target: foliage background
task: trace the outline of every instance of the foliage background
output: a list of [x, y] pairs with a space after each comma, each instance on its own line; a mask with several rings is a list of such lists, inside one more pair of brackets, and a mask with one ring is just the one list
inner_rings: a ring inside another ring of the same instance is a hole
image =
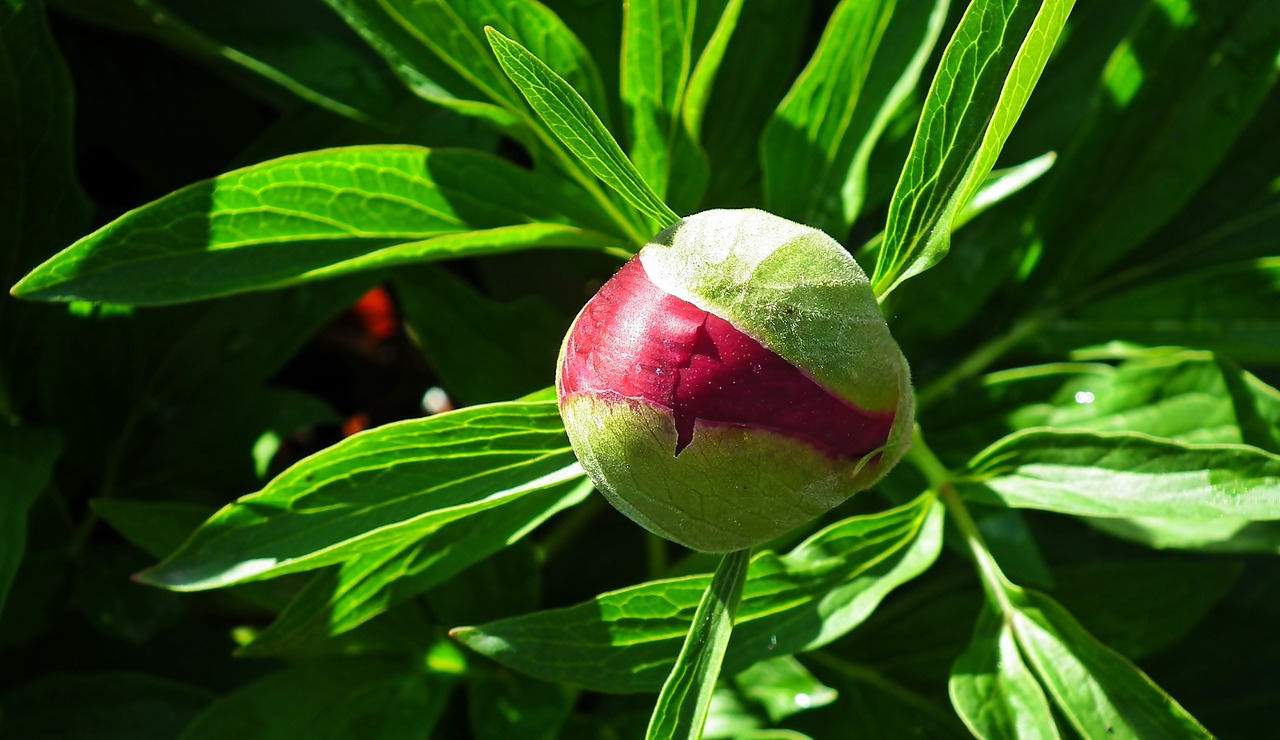
[[[561, 682], [525, 676], [519, 659], [465, 649], [447, 630], [570, 605], [657, 578], [709, 572], [714, 561], [658, 543], [581, 488], [549, 488], [498, 518], [442, 524], [421, 552], [453, 552], [439, 543], [466, 542], [474, 557], [418, 563], [427, 578], [386, 579], [372, 600], [398, 604], [336, 637], [322, 624], [284, 620], [303, 594], [333, 593], [338, 566], [184, 595], [129, 580], [174, 550], [216, 510], [357, 427], [417, 416], [423, 390], [439, 384], [459, 406], [510, 400], [547, 386], [562, 331], [629, 245], [615, 233], [613, 242], [363, 271], [294, 287], [152, 309], [104, 294], [68, 303], [0, 302], [0, 481], [0, 572], [12, 581], [0, 620], [0, 733], [7, 737], [385, 736], [390, 737], [633, 737], [644, 731], [656, 688], [633, 654], [615, 671], [566, 649]], [[1280, 312], [1276, 311], [1280, 99], [1274, 89], [1280, 22], [1266, 2], [1124, 2], [1079, 5], [996, 165], [999, 172], [1056, 151], [1052, 166], [982, 213], [971, 211], [939, 266], [896, 289], [884, 305], [918, 379], [929, 446], [956, 471], [1005, 434], [1038, 427], [1135, 432], [1197, 445], [1241, 444], [1279, 453]], [[363, 143], [463, 147], [542, 167], [518, 132], [422, 99], [330, 7], [277, 0], [220, 4], [58, 0], [45, 20], [40, 3], [5, 0], [3, 14], [2, 276], [10, 286], [58, 250], [132, 209], [193, 183], [282, 155]], [[1219, 737], [1265, 737], [1280, 690], [1271, 628], [1280, 612], [1274, 472], [1251, 515], [1176, 521], [1178, 505], [1099, 520], [1088, 511], [978, 488], [964, 490], [986, 541], [1010, 580], [1051, 594], [1093, 635], [1131, 660]], [[866, 158], [866, 177], [802, 171], [793, 133], [816, 119], [802, 107], [765, 125], [818, 45], [837, 3], [748, 1], [707, 106], [699, 142], [711, 164], [704, 196], [663, 193], [680, 213], [715, 206], [760, 206], [829, 228], [871, 268], [930, 83], [964, 7], [945, 12], [936, 46], [916, 44], [924, 70], [870, 139], [832, 138]], [[709, 735], [765, 737], [767, 733], [964, 736], [947, 693], [983, 608], [983, 590], [952, 523], [947, 544], [922, 576], [874, 579], [891, 591], [858, 628], [819, 649], [746, 667], [733, 658], [712, 707]], [[636, 123], [619, 82], [622, 8], [613, 2], [550, 2], [600, 66], [593, 104], [625, 143]], [[906, 464], [881, 488], [772, 548], [786, 553], [819, 527], [908, 502], [932, 482]], [[387, 286], [407, 330], [381, 331], [351, 305], [377, 285]], [[657, 593], [691, 613], [704, 582], [684, 580]], [[473, 171], [442, 157], [435, 174], [465, 183]], [[802, 194], [815, 181], [844, 196], [838, 203]], [[1059, 705], [1041, 732], [1072, 732]], [[900, 3], [922, 27], [933, 3]], [[599, 606], [578, 611], [584, 633], [600, 620]], [[717, 18], [724, 2], [700, 4], [698, 19]], [[898, 69], [910, 59], [876, 60], [871, 69]], [[1237, 460], [1221, 473], [1249, 477]]]

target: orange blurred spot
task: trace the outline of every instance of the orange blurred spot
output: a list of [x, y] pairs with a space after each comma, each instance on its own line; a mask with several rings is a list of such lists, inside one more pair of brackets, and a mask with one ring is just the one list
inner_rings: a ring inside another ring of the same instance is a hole
[[344, 420], [342, 427], [343, 438], [352, 436], [371, 427], [371, 421], [368, 415], [363, 412], [359, 412]]
[[352, 313], [365, 332], [378, 341], [389, 339], [397, 333], [399, 326], [394, 304], [388, 292], [383, 287], [376, 287], [364, 295], [351, 309]]

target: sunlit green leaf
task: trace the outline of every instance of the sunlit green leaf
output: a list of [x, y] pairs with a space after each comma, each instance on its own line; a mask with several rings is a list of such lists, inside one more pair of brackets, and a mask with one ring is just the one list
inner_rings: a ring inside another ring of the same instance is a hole
[[489, 41], [499, 62], [533, 109], [558, 139], [595, 175], [625, 198], [631, 205], [665, 227], [680, 219], [650, 187], [623, 152], [596, 114], [582, 97], [550, 68], [522, 46], [492, 29], [487, 29]]
[[[753, 557], [724, 671], [732, 674], [764, 659], [793, 654], [829, 643], [860, 624], [890, 591], [927, 569], [937, 556], [941, 542], [941, 507], [927, 494], [908, 505], [876, 515], [851, 518], [827, 528], [782, 557], [768, 551]], [[580, 605], [454, 630], [454, 636], [475, 650], [526, 673], [606, 692], [654, 691], [660, 686], [675, 658], [710, 577], [702, 575], [651, 582], [605, 594]]]
[[327, 639], [348, 632], [375, 617], [457, 575], [471, 565], [516, 542], [559, 511], [581, 502], [592, 490], [590, 483], [567, 483], [510, 497], [503, 504], [438, 526], [417, 540], [360, 554], [316, 576], [290, 603], [272, 624], [239, 652], [243, 655], [289, 654], [322, 646]]
[[1049, 703], [1044, 692], [1024, 660], [1009, 623], [993, 610], [987, 607], [980, 616], [970, 647], [956, 660], [949, 683], [951, 699], [958, 713], [975, 737], [996, 739], [1011, 738], [1060, 738]]
[[557, 484], [581, 475], [567, 443], [555, 403], [511, 403], [473, 407], [424, 419], [386, 425], [348, 439], [291, 467], [260, 491], [223, 508], [162, 564], [138, 576], [146, 582], [176, 590], [201, 590], [312, 569], [414, 541], [442, 525], [505, 504], [511, 497]]
[[1244, 445], [1190, 445], [1134, 433], [1096, 433], [1034, 429], [1012, 434], [976, 456], [970, 466], [971, 493], [978, 499], [1018, 508], [1034, 508], [1086, 516], [1119, 517], [1175, 517], [1189, 519], [1214, 519], [1223, 515], [1254, 520], [1280, 520], [1280, 456]]
[[434, 151], [410, 146], [374, 146], [337, 149], [286, 157], [233, 172], [188, 187], [127, 214], [81, 240], [37, 268], [13, 289], [16, 295], [47, 300], [87, 300], [147, 304], [187, 301], [270, 287], [392, 264], [507, 251], [547, 243], [603, 246], [618, 240], [576, 225], [595, 221], [563, 181], [531, 173], [494, 157], [461, 150]]
[[913, 146], [890, 206], [884, 247], [881, 251], [872, 282], [878, 296], [884, 297], [899, 283], [939, 262], [948, 250], [953, 218], [985, 181], [1033, 89], [1071, 9], [1074, 0], [1045, 0], [1041, 3], [1030, 0], [975, 0], [968, 8], [944, 54], [926, 101]]
[[1087, 737], [1148, 738], [1153, 737], [1192, 737], [1207, 738], [1212, 737], [1190, 714], [1130, 662], [1093, 638], [1058, 604], [1044, 595], [1030, 591], [1012, 590], [1016, 610], [1008, 616], [1011, 629], [1018, 641], [1018, 646], [1058, 708], [1081, 735]]
[[761, 142], [766, 207], [774, 213], [818, 228], [843, 240], [863, 204], [866, 170], [872, 150], [893, 114], [913, 90], [942, 27], [949, 4], [948, 0], [844, 0], [834, 11], [813, 56], [773, 116]]

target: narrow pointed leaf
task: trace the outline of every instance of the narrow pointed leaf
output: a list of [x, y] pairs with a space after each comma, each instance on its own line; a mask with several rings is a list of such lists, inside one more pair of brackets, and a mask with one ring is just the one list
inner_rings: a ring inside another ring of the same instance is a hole
[[510, 403], [473, 407], [424, 419], [390, 424], [350, 438], [291, 467], [262, 489], [222, 509], [164, 562], [138, 576], [145, 582], [175, 590], [202, 590], [316, 568], [416, 540], [440, 526], [504, 504], [510, 498], [580, 476], [554, 403]]
[[[942, 511], [928, 493], [908, 505], [874, 515], [847, 519], [818, 533], [786, 555], [765, 552], [753, 557], [735, 628], [735, 640], [726, 657], [725, 673], [734, 673], [764, 659], [774, 658], [828, 644], [861, 623], [890, 591], [927, 569], [937, 556], [941, 542]], [[525, 673], [605, 692], [657, 691], [675, 659], [710, 576], [702, 575], [656, 581], [601, 595], [583, 604], [455, 630], [454, 636], [473, 649]]]
[[872, 282], [878, 296], [884, 297], [900, 282], [933, 266], [947, 254], [954, 215], [972, 198], [994, 165], [1002, 147], [1026, 103], [1066, 21], [1075, 0], [973, 0], [947, 47], [925, 102], [913, 145], [890, 205], [885, 239]]
[[843, 0], [832, 14], [815, 53], [770, 121], [761, 144], [766, 206], [773, 213], [814, 226], [840, 239], [847, 234], [864, 201], [866, 170], [871, 152], [892, 115], [913, 90], [939, 34], [949, 6], [948, 0]]
[[968, 492], [977, 499], [1017, 508], [1033, 508], [1094, 517], [1173, 517], [1185, 519], [1215, 519], [1224, 516], [1263, 521], [1280, 519], [1280, 456], [1244, 445], [1190, 445], [1135, 433], [1097, 433], [1034, 429], [1009, 435], [971, 460]]
[[577, 92], [551, 69], [522, 46], [491, 28], [485, 30], [498, 61], [533, 109], [559, 140], [595, 175], [625, 198], [631, 205], [665, 227], [680, 219], [648, 185], [615, 141], [597, 115]]
[[983, 610], [968, 648], [955, 662], [948, 685], [952, 703], [961, 718], [976, 737], [1000, 740], [1007, 738], [1060, 738], [1049, 703], [1036, 678], [1024, 661], [1010, 627], [1001, 616], [988, 607]]
[[597, 222], [589, 206], [580, 205], [572, 188], [563, 181], [524, 170], [495, 157], [462, 150], [432, 150], [407, 146], [373, 146], [326, 150], [276, 159], [193, 185], [126, 214], [43, 263], [13, 288], [16, 296], [47, 300], [84, 300], [147, 304], [189, 301], [290, 284], [409, 259], [424, 261], [470, 254], [498, 253], [550, 241], [566, 244], [619, 241], [576, 225]]
[[394, 607], [421, 594], [520, 539], [556, 513], [582, 501], [593, 490], [589, 483], [570, 482], [509, 497], [501, 505], [440, 525], [417, 540], [360, 554], [315, 577], [266, 630], [261, 631], [239, 654], [245, 656], [286, 655], [302, 650], [320, 648], [329, 638], [350, 631]]
[[659, 696], [646, 736], [653, 740], [666, 740], [670, 738], [701, 738], [711, 700], [734, 626], [734, 621], [747, 575], [750, 553], [749, 549], [728, 554], [722, 560], [697, 609], [683, 647]]
[[1083, 737], [1148, 738], [1156, 737], [1205, 738], [1213, 737], [1199, 722], [1132, 663], [1092, 637], [1055, 601], [1037, 592], [1013, 590], [1017, 610], [1009, 617], [1019, 647], [1062, 713]]

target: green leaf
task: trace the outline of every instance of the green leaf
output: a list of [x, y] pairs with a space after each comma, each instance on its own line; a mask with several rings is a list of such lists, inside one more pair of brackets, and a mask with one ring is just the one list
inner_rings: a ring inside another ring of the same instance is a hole
[[28, 510], [49, 484], [53, 469], [61, 450], [61, 439], [55, 432], [45, 429], [12, 427], [0, 421], [0, 480], [5, 481], [4, 491], [0, 496], [0, 614], [4, 611], [5, 601], [24, 554], [26, 542]]
[[1077, 515], [1108, 517], [1174, 517], [1186, 519], [1214, 519], [1223, 515], [1254, 520], [1280, 520], [1280, 456], [1242, 445], [1190, 445], [1134, 433], [1096, 433], [1034, 429], [1012, 434], [983, 451], [971, 461], [966, 491], [978, 500], [1019, 508], [1034, 508]]
[[1158, 549], [1173, 549], [1232, 554], [1280, 554], [1280, 521], [1255, 522], [1235, 517], [1221, 517], [1209, 520], [1199, 519], [1137, 517], [1121, 519], [1090, 518], [1085, 520], [1089, 525], [1110, 535]]
[[0, 700], [6, 736], [16, 738], [94, 738], [98, 740], [170, 740], [180, 734], [187, 725], [213, 698], [209, 690], [144, 673], [121, 670], [75, 672], [50, 672], [6, 691]]
[[1181, 346], [1215, 351], [1243, 363], [1280, 364], [1280, 318], [1274, 310], [1280, 290], [1280, 256], [1212, 267], [1121, 291], [1088, 303], [1049, 324], [1028, 342], [1036, 349], [1054, 354], [1112, 341], [1127, 341], [1150, 346]]
[[498, 506], [438, 526], [415, 541], [360, 554], [318, 575], [295, 597], [271, 625], [238, 652], [241, 656], [287, 655], [320, 648], [330, 638], [345, 633], [456, 576], [474, 564], [515, 543], [555, 514], [582, 501], [593, 491], [589, 481], [567, 483], [510, 497]]
[[[429, 0], [414, 2], [407, 0], [330, 0], [331, 4], [370, 33], [390, 27], [381, 45], [386, 55], [417, 60], [421, 53], [412, 47], [427, 49], [490, 102], [501, 106], [516, 120], [526, 115], [520, 98], [489, 53], [481, 31], [487, 25], [523, 43], [596, 106], [604, 103], [603, 87], [594, 63], [579, 39], [553, 12], [536, 0], [497, 2], [493, 0]], [[437, 93], [429, 97], [447, 105], [451, 104], [450, 98]]]
[[589, 207], [580, 206], [568, 183], [522, 169], [495, 157], [462, 150], [433, 151], [411, 146], [371, 146], [334, 149], [280, 158], [192, 185], [125, 215], [52, 257], [13, 288], [15, 296], [48, 300], [84, 300], [147, 304], [189, 301], [290, 284], [398, 263], [502, 252], [548, 243], [604, 247], [619, 240], [577, 225], [599, 222]]
[[137, 576], [146, 583], [176, 590], [202, 590], [317, 568], [359, 555], [413, 542], [439, 526], [506, 503], [509, 498], [581, 476], [566, 439], [555, 403], [511, 403], [473, 407], [423, 419], [389, 424], [349, 438], [292, 466], [260, 491], [223, 508], [162, 564]]
[[1052, 278], [1055, 290], [1068, 296], [1104, 275], [1182, 208], [1206, 180], [1257, 111], [1280, 72], [1280, 7], [1266, 0], [1209, 0], [1193, 3], [1174, 0], [1152, 2], [1136, 27], [1112, 54], [1087, 123], [1054, 170], [1046, 188], [1035, 227], [1044, 255], [1039, 286]]
[[700, 142], [704, 117], [721, 67], [735, 33], [745, 0], [727, 0], [720, 16], [689, 77], [681, 110], [681, 122], [695, 142]]
[[396, 292], [414, 336], [444, 389], [462, 406], [517, 397], [546, 385], [549, 368], [554, 368], [569, 319], [553, 309], [548, 302], [532, 295], [506, 304], [494, 301], [439, 267], [427, 264], [398, 271], [395, 280]]
[[230, 737], [285, 740], [299, 737], [322, 738], [418, 739], [429, 736], [447, 702], [453, 678], [424, 672], [419, 661], [410, 658], [342, 658], [301, 664], [249, 684], [212, 703], [181, 735], [181, 740], [219, 740]]
[[973, 0], [945, 51], [926, 100], [913, 146], [890, 205], [885, 239], [872, 282], [877, 295], [883, 298], [901, 282], [939, 262], [948, 251], [953, 219], [984, 182], [1032, 91], [1075, 1], [1071, 0], [1044, 0], [1043, 4], [1029, 0]]
[[[1111, 431], [1136, 432], [1192, 444], [1247, 444], [1272, 452], [1280, 452], [1280, 444], [1275, 437], [1280, 416], [1280, 393], [1228, 360], [1209, 353], [1184, 351], [1131, 360], [1114, 369], [1104, 366], [1090, 366], [1093, 372], [1068, 374], [1058, 391], [1040, 402], [1026, 405], [1007, 416], [1011, 430], [1041, 426], [1106, 432]], [[1026, 371], [1005, 371], [989, 377], [988, 384], [1011, 384], [1035, 379], [1033, 367]]]
[[[737, 637], [726, 658], [725, 673], [734, 673], [760, 661], [815, 648], [835, 640], [862, 622], [889, 592], [930, 567], [940, 548], [942, 513], [933, 496], [924, 495], [907, 505], [878, 514], [846, 519], [813, 536], [783, 557], [767, 551], [753, 557], [735, 627]], [[710, 577], [699, 575], [651, 582], [605, 594], [580, 605], [454, 630], [452, 634], [470, 648], [525, 673], [605, 692], [657, 691], [672, 664]]]
[[596, 114], [582, 97], [550, 68], [521, 45], [490, 28], [486, 30], [495, 55], [502, 67], [537, 114], [560, 141], [595, 175], [625, 198], [632, 206], [665, 227], [675, 223], [679, 218], [652, 189], [628, 159]]
[[835, 8], [812, 58], [770, 120], [761, 143], [766, 208], [775, 214], [810, 225], [843, 240], [863, 206], [867, 165], [874, 147], [894, 113], [914, 89], [947, 15], [950, 0], [845, 0]]
[[966, 651], [956, 660], [949, 683], [949, 692], [956, 711], [976, 738], [1060, 738], [1048, 699], [1020, 653], [1011, 625], [992, 609], [985, 607], [975, 628], [972, 642]]
[[1059, 709], [1083, 737], [1145, 738], [1160, 737], [1211, 737], [1207, 730], [1133, 664], [1089, 635], [1060, 605], [1042, 594], [1010, 588], [1009, 593], [1016, 610], [1007, 617], [1020, 649]]
[[699, 738], [702, 734], [711, 700], [733, 629], [735, 617], [742, 596], [750, 559], [750, 549], [744, 549], [724, 556], [701, 600], [680, 653], [659, 695], [646, 736], [654, 740], [664, 740], [668, 738]]

